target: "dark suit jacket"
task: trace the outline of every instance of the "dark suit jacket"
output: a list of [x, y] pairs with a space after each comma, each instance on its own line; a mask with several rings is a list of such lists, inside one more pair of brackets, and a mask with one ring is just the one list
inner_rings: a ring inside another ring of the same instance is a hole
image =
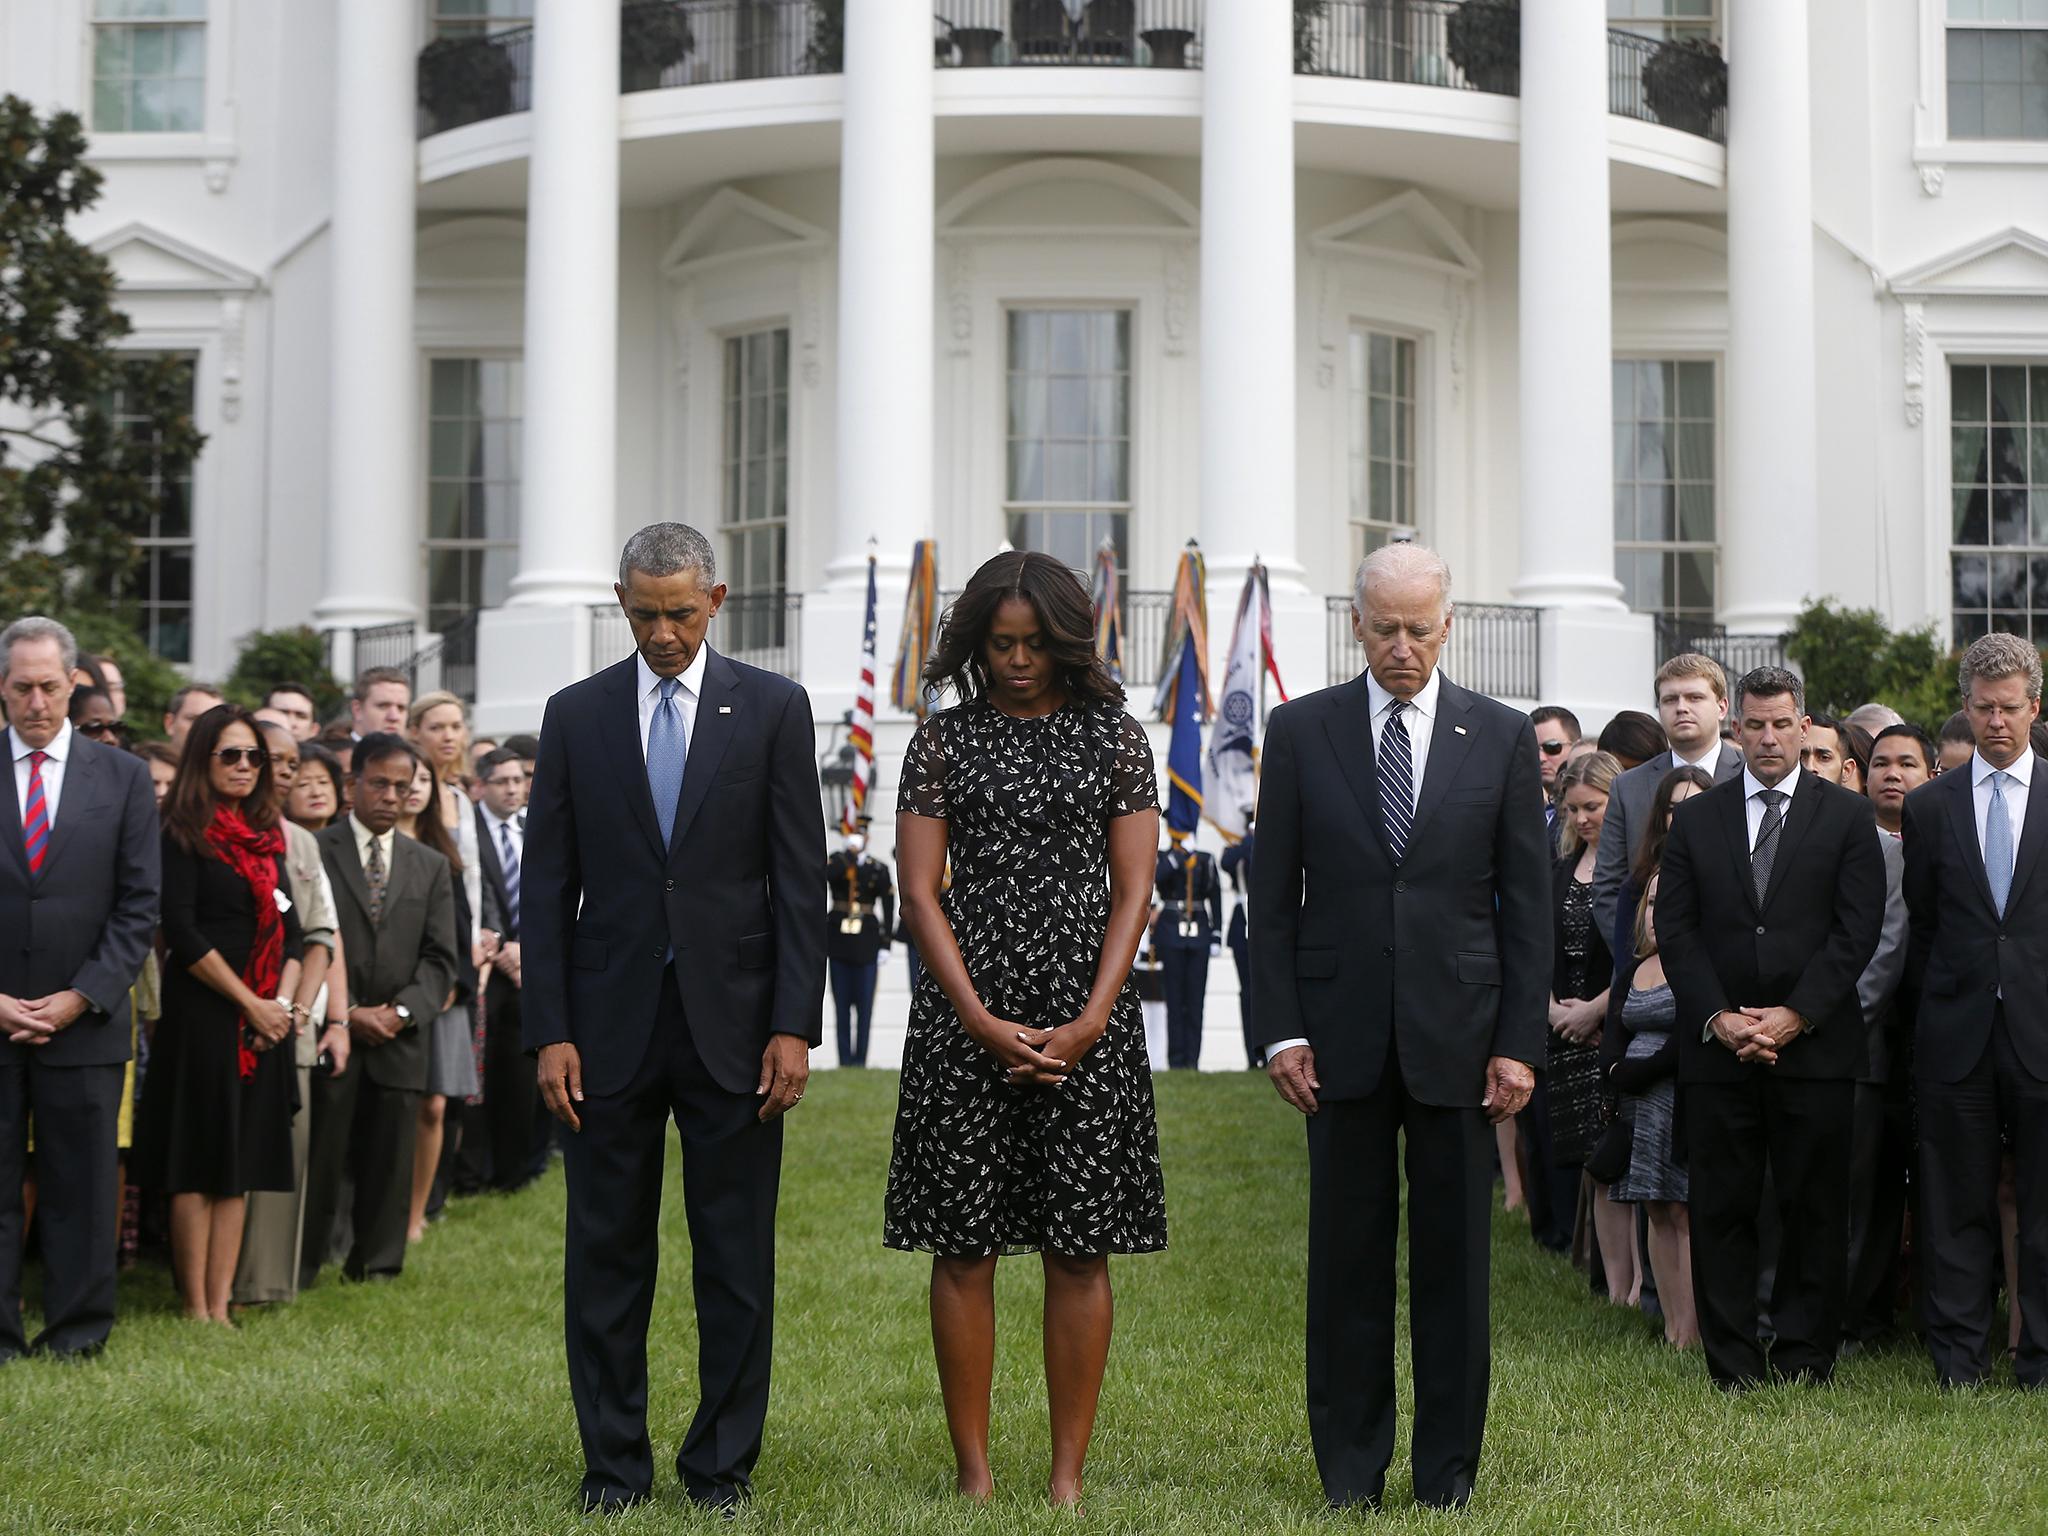
[[[1611, 786], [1594, 877], [1594, 904], [1596, 929], [1605, 938], [1616, 933], [1620, 895], [1648, 830], [1648, 821], [1658, 787], [1665, 775], [1679, 763], [1669, 750], [1617, 775]], [[1744, 760], [1739, 749], [1724, 740], [1712, 775], [1718, 784], [1741, 776]]]
[[1911, 923], [1904, 994], [1916, 1003], [1915, 1070], [1939, 1082], [1956, 1082], [1976, 1066], [1985, 1051], [2002, 988], [2006, 1023], [2017, 1054], [2032, 1076], [2048, 1079], [2048, 919], [2048, 879], [2036, 878], [2048, 841], [2048, 764], [2036, 759], [2005, 916], [2001, 921], [1994, 908], [1977, 835], [1970, 768], [1959, 768], [1915, 790], [1905, 801], [1903, 889]]
[[669, 844], [663, 848], [638, 733], [636, 658], [631, 657], [552, 696], [546, 710], [528, 812], [522, 887], [523, 961], [522, 1034], [529, 1052], [560, 1041], [577, 1044], [586, 1093], [622, 1089], [644, 1057], [670, 948], [681, 997], [696, 1049], [712, 1077], [729, 1092], [753, 1094], [771, 1032], [820, 1043], [825, 964], [824, 836], [811, 709], [805, 692], [789, 679], [710, 653]]
[[384, 896], [378, 922], [371, 923], [369, 889], [356, 848], [352, 816], [319, 832], [323, 860], [336, 895], [336, 911], [346, 957], [350, 1002], [356, 1006], [405, 1005], [414, 1025], [387, 1043], [357, 1047], [368, 1080], [385, 1088], [424, 1092], [428, 1078], [430, 1032], [454, 984], [459, 964], [451, 867], [441, 855], [402, 834], [394, 834]]
[[127, 1061], [132, 1054], [130, 989], [141, 969], [157, 920], [160, 883], [160, 835], [150, 778], [141, 759], [72, 734], [57, 811], [42, 870], [33, 879], [29, 873], [13, 769], [11, 732], [0, 731], [0, 994], [34, 999], [72, 987], [85, 995], [93, 1006], [45, 1046], [17, 1046], [0, 1037], [0, 1064], [13, 1064], [33, 1049], [37, 1061], [50, 1066], [104, 1065]]
[[[515, 942], [520, 940], [519, 925], [511, 921], [509, 899], [501, 856], [496, 842], [496, 822], [479, 806], [472, 806], [480, 853], [480, 868], [484, 895], [482, 923], [507, 941]], [[522, 908], [524, 896], [524, 858], [521, 854]]]
[[[1680, 804], [1661, 863], [1656, 916], [1658, 940], [1677, 1006], [1681, 1082], [1737, 1082], [1762, 1071], [1793, 1078], [1854, 1080], [1865, 1068], [1868, 1044], [1856, 983], [1878, 947], [1885, 907], [1886, 879], [1870, 801], [1803, 771], [1798, 773], [1764, 900], [1758, 904], [1752, 879], [1744, 779], [1737, 777]], [[1781, 1052], [1776, 1067], [1742, 1062], [1718, 1040], [1702, 1041], [1706, 1021], [1723, 1009], [1789, 1006], [1811, 1026]]]
[[1549, 867], [1536, 745], [1524, 714], [1444, 680], [1406, 857], [1397, 865], [1388, 849], [1378, 794], [1366, 676], [1308, 695], [1277, 708], [1269, 721], [1263, 755], [1250, 921], [1256, 1016], [1265, 1044], [1303, 1036], [1312, 1044], [1323, 1097], [1356, 1100], [1374, 1092], [1393, 1037], [1407, 1091], [1424, 1103], [1448, 1107], [1478, 1106], [1489, 1056], [1538, 1063], [1544, 1050], [1552, 956]]

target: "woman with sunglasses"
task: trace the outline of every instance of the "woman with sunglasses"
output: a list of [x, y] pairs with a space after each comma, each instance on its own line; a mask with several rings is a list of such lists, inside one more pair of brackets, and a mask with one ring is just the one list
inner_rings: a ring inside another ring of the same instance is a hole
[[162, 929], [168, 953], [163, 1000], [145, 1092], [138, 1161], [152, 1183], [170, 1195], [173, 1269], [187, 1317], [232, 1327], [228, 1309], [249, 1191], [293, 1189], [292, 1119], [297, 1087], [290, 1046], [302, 942], [298, 911], [293, 903], [268, 754], [252, 716], [238, 705], [222, 704], [193, 723], [163, 813]]

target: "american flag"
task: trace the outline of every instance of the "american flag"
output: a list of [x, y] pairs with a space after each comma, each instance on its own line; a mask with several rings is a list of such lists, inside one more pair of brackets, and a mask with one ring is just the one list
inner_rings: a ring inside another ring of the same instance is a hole
[[849, 797], [842, 816], [842, 831], [850, 833], [857, 829], [873, 775], [877, 624], [876, 556], [871, 552], [868, 558], [868, 575], [860, 674], [850, 731], [850, 742], [856, 751]]

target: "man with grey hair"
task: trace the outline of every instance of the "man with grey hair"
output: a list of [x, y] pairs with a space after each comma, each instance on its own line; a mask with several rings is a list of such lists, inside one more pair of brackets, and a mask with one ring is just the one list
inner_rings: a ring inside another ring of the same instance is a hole
[[40, 1236], [44, 1265], [43, 1329], [32, 1347], [38, 1352], [75, 1357], [99, 1352], [114, 1321], [119, 1192], [117, 1121], [132, 1033], [130, 994], [155, 928], [159, 891], [159, 829], [149, 774], [140, 759], [75, 733], [67, 718], [77, 643], [61, 623], [32, 616], [0, 632], [0, 694], [6, 706], [6, 772], [0, 775], [0, 1112], [0, 1363], [29, 1351], [20, 1302], [24, 1158], [31, 1117], [37, 1142]]
[[681, 524], [654, 524], [627, 540], [616, 594], [634, 635], [636, 654], [556, 694], [547, 705], [528, 807], [521, 876], [522, 1030], [547, 1108], [563, 1123], [567, 1200], [565, 1315], [570, 1383], [585, 1459], [582, 1506], [607, 1514], [647, 1500], [654, 1476], [647, 1427], [647, 1327], [654, 1295], [666, 1123], [673, 1117], [683, 1144], [684, 1205], [693, 1246], [700, 1402], [675, 1464], [691, 1501], [731, 1518], [749, 1498], [768, 1403], [773, 1319], [774, 1227], [785, 1113], [804, 1096], [810, 1048], [820, 1043], [825, 970], [824, 845], [810, 701], [795, 682], [715, 654], [705, 636], [726, 595], [704, 536]]
[[1988, 1379], [1993, 1306], [2001, 1249], [1997, 1196], [2003, 1132], [2009, 1132], [2016, 1164], [2019, 1240], [2018, 1310], [2023, 1324], [2014, 1369], [2021, 1385], [2048, 1387], [2048, 988], [2048, 878], [2034, 879], [2048, 840], [2048, 797], [2030, 793], [2040, 763], [2030, 747], [2029, 732], [2040, 712], [2042, 669], [2039, 653], [2025, 638], [1996, 632], [1974, 641], [1961, 660], [1958, 682], [1975, 747], [1968, 762], [1907, 795], [1904, 804], [1905, 895], [1911, 923], [1904, 995], [1916, 1001], [1914, 1054], [1920, 1154], [1914, 1250], [1920, 1256], [1926, 1340], [1942, 1386], [1973, 1386]]
[[1309, 1154], [1307, 1408], [1321, 1483], [1332, 1506], [1378, 1506], [1395, 1441], [1394, 1323], [1399, 1141], [1406, 1141], [1414, 1376], [1413, 1483], [1420, 1503], [1454, 1508], [1469, 1500], [1478, 1468], [1489, 1385], [1489, 1215], [1496, 1125], [1525, 1107], [1544, 1045], [1552, 958], [1549, 864], [1536, 741], [1523, 714], [1444, 679], [1436, 664], [1452, 623], [1449, 570], [1434, 552], [1410, 543], [1379, 549], [1359, 567], [1353, 624], [1368, 664], [1360, 679], [1285, 703], [1272, 715], [1265, 740], [1250, 918], [1255, 1004], [1269, 1074], [1283, 1098], [1305, 1116]]
[[[1799, 766], [1808, 722], [1800, 679], [1784, 668], [1762, 667], [1750, 671], [1734, 689], [1736, 739], [1745, 758], [1741, 775], [1685, 800], [1673, 817], [1661, 864], [1656, 915], [1658, 943], [1676, 1008], [1679, 1091], [1689, 1157], [1693, 1284], [1707, 1366], [1716, 1386], [1741, 1391], [1774, 1376], [1820, 1383], [1830, 1378], [1837, 1357], [1847, 1304], [1852, 1120], [1855, 1080], [1866, 1064], [1867, 1036], [1857, 984], [1878, 946], [1885, 908], [1885, 874], [1870, 801]], [[1775, 1335], [1767, 1354], [1758, 1336], [1759, 1228], [1768, 1172], [1781, 1234], [1768, 1308]]]

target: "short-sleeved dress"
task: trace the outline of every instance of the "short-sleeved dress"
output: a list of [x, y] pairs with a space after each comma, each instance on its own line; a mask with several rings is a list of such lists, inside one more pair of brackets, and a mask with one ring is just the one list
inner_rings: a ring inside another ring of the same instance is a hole
[[[1041, 1251], [1077, 1256], [1155, 1251], [1167, 1245], [1165, 1206], [1151, 1081], [1138, 998], [1126, 982], [1101, 1039], [1058, 1088], [1011, 1085], [998, 1059], [970, 1037], [928, 969], [914, 990], [885, 1205], [885, 1245], [958, 1257]], [[920, 726], [906, 757], [898, 795], [901, 810], [947, 820], [952, 882], [943, 905], [977, 995], [996, 1016], [1043, 1029], [1069, 1022], [1084, 1008], [1096, 977], [1108, 916], [1107, 823], [1158, 806], [1152, 751], [1141, 726], [1118, 708], [1070, 703], [1042, 718], [1015, 718], [979, 700], [936, 714]]]

